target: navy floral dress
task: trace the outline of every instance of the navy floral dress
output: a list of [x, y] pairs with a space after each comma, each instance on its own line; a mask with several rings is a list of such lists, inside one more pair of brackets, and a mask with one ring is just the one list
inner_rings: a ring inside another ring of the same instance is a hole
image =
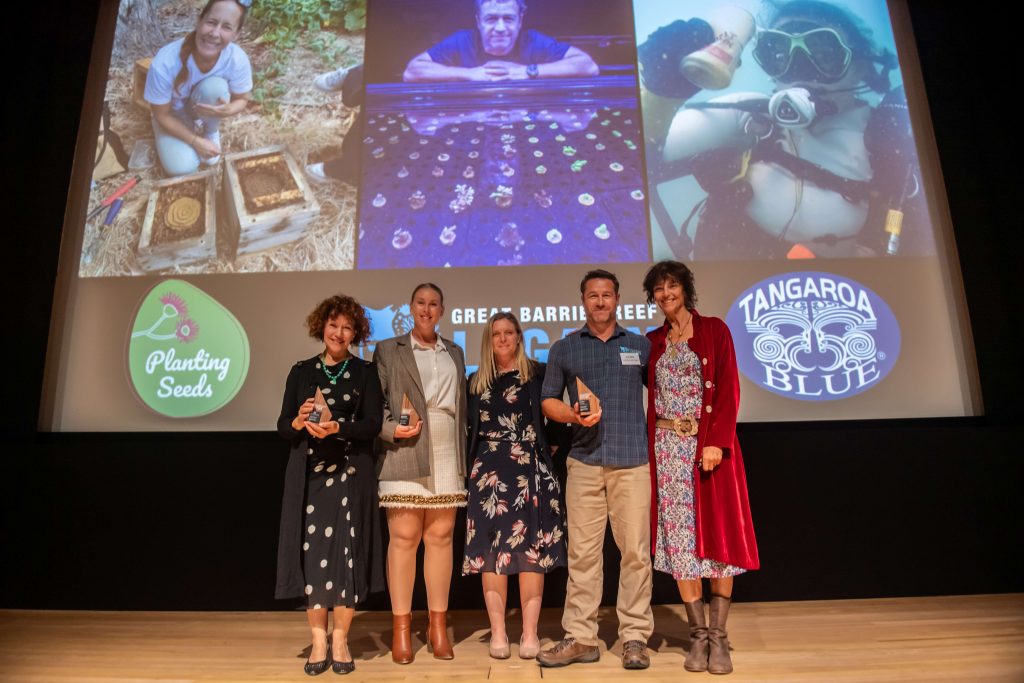
[[539, 454], [538, 438], [533, 423], [533, 411], [540, 407], [531, 405], [530, 396], [517, 371], [500, 374], [490, 388], [479, 396], [479, 428], [477, 452], [469, 476], [466, 541], [462, 575], [488, 572], [505, 575], [523, 572], [547, 572], [566, 563], [565, 525], [560, 486], [552, 470], [549, 459]]

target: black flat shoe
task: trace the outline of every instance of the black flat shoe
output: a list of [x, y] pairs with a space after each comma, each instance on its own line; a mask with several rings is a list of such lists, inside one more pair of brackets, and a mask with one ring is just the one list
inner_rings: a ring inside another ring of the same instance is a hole
[[[335, 659], [332, 664], [332, 669], [335, 674], [342, 675], [352, 673], [355, 669], [355, 664], [351, 654], [351, 652], [349, 652], [350, 661], [342, 661]], [[331, 642], [331, 646], [333, 647], [333, 642]], [[346, 651], [347, 649], [347, 642], [346, 644]], [[333, 656], [333, 649], [331, 655]]]
[[354, 660], [349, 662], [335, 661], [332, 664], [332, 669], [335, 674], [343, 675], [351, 673], [356, 669]]
[[304, 672], [310, 676], [316, 676], [324, 673], [331, 664], [331, 654], [329, 646], [328, 651], [324, 660], [317, 662], [310, 662], [308, 659], [304, 666]]

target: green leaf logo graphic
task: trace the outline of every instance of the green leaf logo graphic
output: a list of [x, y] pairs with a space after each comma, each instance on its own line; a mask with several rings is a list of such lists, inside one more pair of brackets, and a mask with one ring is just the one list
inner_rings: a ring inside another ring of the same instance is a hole
[[166, 280], [154, 287], [143, 300], [132, 326], [128, 349], [128, 368], [132, 384], [140, 399], [157, 413], [176, 418], [195, 417], [212, 413], [229, 403], [242, 387], [248, 371], [250, 359], [249, 342], [244, 330], [235, 316], [218, 302], [197, 287], [180, 280]]

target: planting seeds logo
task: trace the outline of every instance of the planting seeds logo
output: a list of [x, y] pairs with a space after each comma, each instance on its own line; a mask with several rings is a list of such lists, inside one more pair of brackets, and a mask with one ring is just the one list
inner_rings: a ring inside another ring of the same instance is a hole
[[744, 375], [763, 388], [782, 396], [799, 400], [820, 401], [843, 399], [868, 390], [881, 381], [893, 368], [900, 351], [900, 329], [891, 309], [876, 293], [857, 282], [837, 275], [818, 272], [783, 273], [755, 284], [740, 295], [728, 311], [727, 322], [736, 340], [737, 363]]
[[196, 417], [214, 412], [232, 400], [243, 385], [248, 371], [250, 358], [249, 342], [242, 326], [232, 313], [203, 291], [183, 280], [166, 280], [155, 287], [146, 295], [133, 322], [129, 340], [127, 359], [131, 382], [140, 399], [157, 413], [176, 418]]

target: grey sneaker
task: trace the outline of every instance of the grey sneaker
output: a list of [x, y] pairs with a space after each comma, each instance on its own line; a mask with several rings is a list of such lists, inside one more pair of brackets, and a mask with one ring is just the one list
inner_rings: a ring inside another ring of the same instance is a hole
[[326, 185], [335, 179], [325, 174], [323, 161], [316, 163], [305, 165], [306, 176], [316, 185]]
[[598, 646], [590, 646], [579, 643], [575, 638], [567, 637], [552, 647], [539, 653], [536, 658], [543, 667], [559, 667], [578, 662], [583, 663], [592, 663], [600, 660], [600, 652]]
[[313, 81], [314, 87], [324, 92], [331, 93], [340, 91], [347, 75], [350, 69], [346, 66], [341, 68], [318, 75]]

